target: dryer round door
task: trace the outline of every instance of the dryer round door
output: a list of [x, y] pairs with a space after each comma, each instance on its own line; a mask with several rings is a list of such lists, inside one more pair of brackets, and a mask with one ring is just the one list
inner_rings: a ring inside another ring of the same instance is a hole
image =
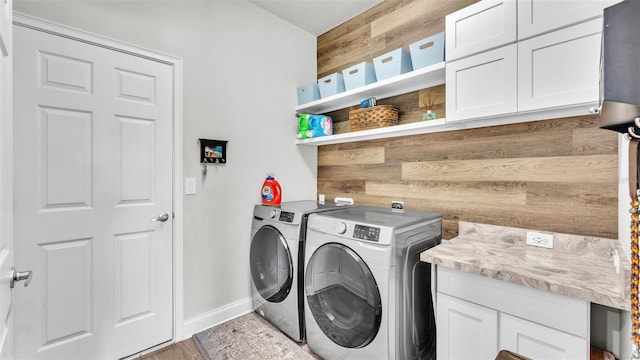
[[276, 303], [281, 302], [286, 298], [291, 289], [293, 281], [293, 263], [291, 253], [284, 236], [273, 226], [267, 225], [260, 228], [253, 237], [250, 250], [250, 258], [251, 274], [254, 286], [262, 297], [267, 301]]
[[380, 327], [382, 312], [382, 307], [380, 293], [374, 277], [366, 263], [351, 249], [344, 245], [336, 243], [328, 243], [318, 248], [309, 259], [305, 273], [305, 293], [310, 311], [319, 327], [327, 337], [340, 346], [348, 348], [361, 348], [373, 341]]

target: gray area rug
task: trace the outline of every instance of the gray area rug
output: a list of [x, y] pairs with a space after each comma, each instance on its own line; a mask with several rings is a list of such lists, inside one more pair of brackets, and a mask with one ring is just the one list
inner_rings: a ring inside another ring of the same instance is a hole
[[305, 350], [306, 346], [301, 346], [288, 337], [266, 320], [254, 312], [253, 312], [193, 335], [193, 340], [205, 360], [242, 360], [249, 359], [264, 360], [289, 359], [293, 360], [306, 359], [319, 359]]

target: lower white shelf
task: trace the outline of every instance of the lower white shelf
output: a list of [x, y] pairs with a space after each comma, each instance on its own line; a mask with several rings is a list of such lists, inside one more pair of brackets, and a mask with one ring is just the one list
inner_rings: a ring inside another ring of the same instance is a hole
[[[444, 117], [443, 119], [430, 120], [373, 129], [352, 132], [320, 137], [301, 140], [296, 140], [296, 144], [303, 145], [317, 146], [333, 144], [377, 139], [412, 135], [438, 131], [443, 131], [446, 124]], [[455, 129], [452, 125], [450, 129]], [[432, 129], [435, 131], [428, 131]]]
[[296, 145], [317, 146], [397, 137], [449, 131], [526, 122], [585, 115], [591, 115], [590, 108], [598, 106], [597, 102], [591, 102], [546, 109], [500, 115], [488, 117], [453, 121], [447, 122], [445, 118], [417, 122], [380, 128], [352, 132], [295, 141]]

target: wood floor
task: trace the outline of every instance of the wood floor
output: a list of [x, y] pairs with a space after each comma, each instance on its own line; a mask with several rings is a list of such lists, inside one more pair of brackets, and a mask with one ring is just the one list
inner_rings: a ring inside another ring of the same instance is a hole
[[168, 346], [146, 355], [141, 356], [139, 359], [144, 360], [204, 360], [200, 354], [195, 344], [191, 338], [184, 340]]

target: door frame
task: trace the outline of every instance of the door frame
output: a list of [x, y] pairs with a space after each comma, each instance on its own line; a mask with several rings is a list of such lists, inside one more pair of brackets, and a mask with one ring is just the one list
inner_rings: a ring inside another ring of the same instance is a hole
[[[173, 270], [173, 342], [183, 339], [184, 332], [183, 255], [183, 198], [182, 194], [183, 184], [183, 59], [175, 56], [162, 53], [100, 35], [17, 12], [13, 12], [13, 26], [20, 26], [79, 41], [92, 45], [160, 62], [171, 66], [173, 70], [173, 137], [172, 145], [173, 155], [173, 193], [172, 197], [173, 203]], [[143, 351], [147, 349], [139, 349]]]
[[[10, 0], [0, 4], [4, 8], [0, 12], [0, 41], [5, 48], [0, 50], [0, 58], [2, 62], [0, 67], [2, 82], [0, 86], [0, 214], [0, 268], [2, 272], [0, 276], [0, 306], [2, 316], [7, 316], [0, 320], [0, 359], [13, 359], [12, 312], [12, 291], [9, 287], [9, 279], [11, 275], [8, 268], [13, 266], [13, 155], [13, 83], [12, 79], [13, 67], [13, 35], [12, 30], [13, 2]], [[3, 241], [6, 248], [1, 248]]]

